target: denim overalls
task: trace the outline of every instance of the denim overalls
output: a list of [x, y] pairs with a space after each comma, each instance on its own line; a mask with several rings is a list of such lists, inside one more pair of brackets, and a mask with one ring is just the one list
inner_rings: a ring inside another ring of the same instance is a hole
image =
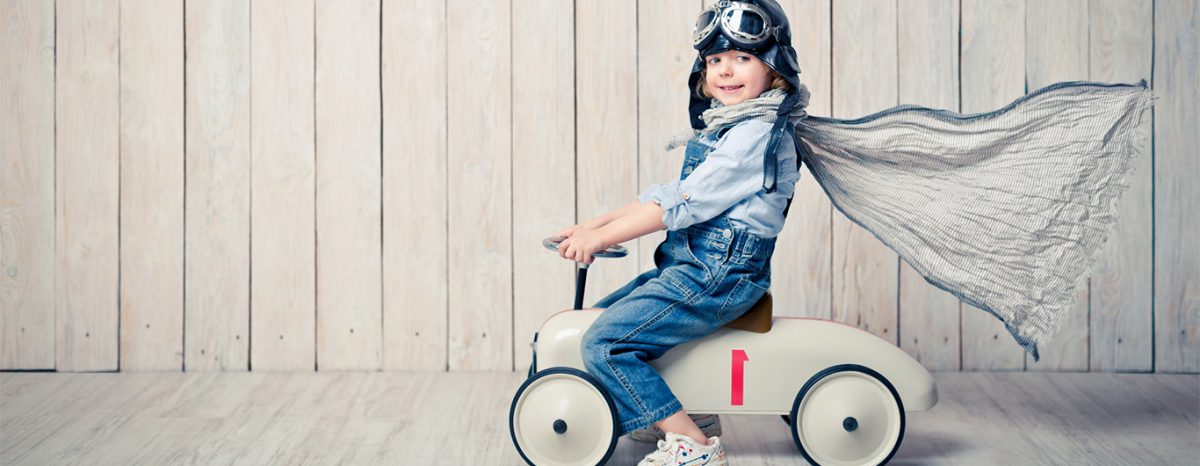
[[[682, 409], [681, 404], [654, 368], [646, 362], [660, 357], [672, 347], [708, 335], [744, 313], [763, 296], [770, 284], [770, 258], [774, 250], [775, 238], [764, 238], [732, 226], [725, 212], [710, 220], [676, 231], [668, 231], [666, 239], [655, 251], [656, 268], [649, 270], [595, 304], [599, 308], [606, 308], [583, 336], [581, 349], [587, 372], [597, 378], [614, 400], [622, 433], [644, 428]], [[711, 148], [693, 139], [688, 142], [681, 178], [685, 178], [704, 160]]]

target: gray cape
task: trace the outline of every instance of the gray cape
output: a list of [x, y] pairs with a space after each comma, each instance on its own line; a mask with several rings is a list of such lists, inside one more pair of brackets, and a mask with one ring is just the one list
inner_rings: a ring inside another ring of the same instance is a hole
[[1018, 343], [1037, 360], [1039, 347], [1057, 331], [1063, 316], [1074, 304], [1075, 288], [1089, 273], [1099, 250], [1116, 220], [1116, 203], [1126, 187], [1137, 157], [1147, 151], [1149, 125], [1142, 121], [1155, 98], [1144, 80], [1136, 84], [1110, 84], [1078, 81], [1053, 84], [1029, 94], [996, 111], [968, 115], [906, 104], [851, 121], [806, 115], [794, 119], [804, 161], [838, 210], [890, 247], [930, 283], [999, 318]]

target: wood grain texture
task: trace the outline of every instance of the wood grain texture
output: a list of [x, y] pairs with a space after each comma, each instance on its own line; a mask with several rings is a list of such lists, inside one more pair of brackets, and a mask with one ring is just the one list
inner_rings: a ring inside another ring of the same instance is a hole
[[317, 273], [317, 368], [336, 370], [377, 370], [381, 368], [382, 341], [381, 124], [380, 75], [380, 0], [360, 0], [345, 2], [318, 0], [316, 14], [316, 169]]
[[[632, 0], [577, 0], [575, 21], [576, 35], [577, 169], [576, 173], [577, 221], [585, 221], [634, 201], [640, 192], [638, 181], [638, 94], [637, 3]], [[590, 305], [636, 277], [641, 259], [635, 243], [630, 243], [630, 255], [624, 258], [613, 260], [602, 259], [589, 271], [584, 306]]]
[[[679, 178], [685, 149], [681, 147], [667, 153], [665, 146], [671, 139], [690, 130], [688, 78], [697, 55], [691, 41], [695, 18], [703, 8], [699, 0], [664, 2], [638, 2], [637, 7], [637, 177], [636, 187], [639, 193], [653, 184], [671, 182]], [[636, 242], [637, 270], [643, 271], [655, 268], [654, 255], [658, 245], [665, 240], [667, 233], [663, 230], [639, 238]]]
[[450, 370], [512, 370], [513, 343], [512, 338], [512, 121], [511, 6], [509, 0], [490, 0], [479, 2], [451, 2], [447, 5], [448, 135], [449, 288], [448, 345]]
[[[954, 110], [959, 107], [958, 58], [959, 5], [956, 0], [922, 1], [900, 0], [897, 5], [898, 25], [898, 97], [900, 102], [933, 108]], [[900, 261], [899, 282], [899, 346], [930, 370], [959, 370], [961, 363], [960, 304], [957, 297], [930, 284], [905, 261]]]
[[[834, 2], [832, 10], [833, 36], [833, 117], [849, 119], [856, 118], [897, 105], [897, 11], [895, 2], [874, 2], [867, 0]], [[896, 330], [898, 319], [898, 256], [872, 234], [837, 211], [833, 215], [833, 319], [850, 324], [879, 336], [892, 343], [897, 343]]]
[[[1029, 92], [1057, 82], [1088, 79], [1089, 40], [1088, 0], [1065, 0], [1046, 2], [1028, 2], [1026, 9], [1026, 41], [1025, 80]], [[1025, 365], [1028, 370], [1087, 371], [1089, 361], [1089, 306], [1087, 281], [1081, 280], [1075, 292], [1075, 304], [1061, 319], [1059, 332], [1039, 348], [1041, 360], [1035, 363], [1029, 355], [1025, 354]]]
[[557, 0], [516, 0], [513, 4], [513, 38], [512, 42], [513, 82], [513, 174], [513, 324], [514, 366], [518, 373], [526, 371], [531, 363], [531, 343], [542, 322], [552, 314], [571, 307], [574, 294], [574, 265], [543, 247], [542, 239], [575, 222], [575, 74], [574, 8], [571, 3]]
[[251, 155], [251, 333], [251, 370], [313, 370], [315, 337], [314, 102], [314, 0], [301, 1], [265, 0], [251, 3], [252, 111]]
[[[1117, 207], [1118, 222], [1102, 249], [1098, 262], [1092, 270], [1090, 289], [1091, 321], [1089, 327], [1090, 356], [1089, 371], [1151, 371], [1153, 363], [1153, 211], [1154, 158], [1152, 140], [1148, 139], [1143, 153], [1126, 180], [1129, 185]], [[1089, 0], [1089, 79], [1095, 81], [1132, 83], [1144, 79], [1150, 83], [1153, 54], [1153, 3], [1148, 1]], [[1148, 113], [1141, 122], [1147, 135], [1153, 134], [1153, 117]]]
[[249, 369], [250, 305], [250, 135], [251, 131], [250, 64], [250, 4], [236, 0], [186, 3], [186, 202], [185, 281], [185, 371], [243, 371]]
[[0, 369], [53, 369], [55, 365], [55, 97], [55, 5], [53, 1], [1, 0], [0, 8], [5, 14], [0, 19], [0, 109], [0, 157]]
[[387, 370], [410, 369], [445, 370], [447, 366], [447, 259], [447, 103], [446, 9], [444, 1], [435, 0], [405, 0], [383, 2], [382, 57], [383, 155], [383, 368]]
[[[774, 314], [783, 316], [831, 318], [833, 281], [832, 276], [832, 242], [833, 208], [829, 199], [806, 166], [801, 169], [801, 178], [797, 184], [785, 227], [777, 238], [776, 248], [772, 261], [772, 283], [771, 290], [774, 300]], [[832, 62], [831, 2], [820, 0], [789, 0], [780, 2], [788, 16], [793, 38], [793, 46], [797, 51], [801, 82], [807, 86], [811, 94], [807, 112], [811, 115], [831, 116], [832, 112]]]
[[[0, 0], [0, 106], [0, 233], [0, 369], [245, 371], [251, 369], [518, 370], [529, 366], [529, 341], [545, 318], [570, 304], [574, 267], [540, 248], [540, 239], [562, 227], [629, 203], [646, 185], [676, 178], [682, 152], [664, 153], [661, 145], [687, 126], [685, 83], [695, 54], [688, 41], [697, 12], [714, 1], [495, 0], [484, 4], [438, 0], [363, 0], [352, 3], [220, 0], [197, 2]], [[772, 263], [776, 315], [834, 318], [886, 336], [933, 370], [1200, 372], [1200, 253], [1194, 243], [1197, 163], [1196, 0], [922, 1], [784, 0], [813, 114], [852, 118], [908, 103], [972, 113], [996, 110], [1031, 90], [1068, 79], [1131, 83], [1150, 78], [1159, 101], [1145, 123], [1154, 150], [1140, 158], [1118, 207], [1119, 220], [1062, 330], [1042, 348], [1043, 361], [1031, 365], [998, 320], [931, 286], [876, 239], [835, 211], [810, 172], [801, 181]], [[587, 305], [651, 266], [661, 232], [630, 242], [631, 258], [599, 261], [590, 278]]]
[[176, 371], [183, 370], [184, 268], [184, 133], [183, 56], [184, 52], [183, 3], [146, 0], [121, 0], [120, 39], [120, 172], [121, 214], [120, 347], [121, 369], [129, 371]]
[[[961, 4], [961, 112], [966, 114], [991, 111], [1002, 107], [1024, 94], [1025, 48], [1025, 0], [963, 0]], [[963, 303], [961, 307], [962, 337], [962, 369], [967, 370], [1022, 370], [1024, 366], [1024, 353], [998, 319], [976, 307]]]
[[1196, 110], [1200, 105], [1200, 91], [1196, 84], [1200, 69], [1200, 35], [1196, 32], [1200, 19], [1200, 3], [1195, 0], [1160, 0], [1155, 3], [1155, 51], [1153, 87], [1159, 97], [1154, 112], [1155, 181], [1154, 187], [1154, 243], [1155, 370], [1162, 372], [1200, 372], [1200, 258], [1200, 246], [1195, 239], [1200, 229], [1200, 187], [1196, 182], [1200, 167], [1197, 149], [1200, 145], [1200, 118]]
[[[457, 464], [522, 465], [506, 426], [511, 399], [523, 380], [523, 373], [386, 373], [0, 374], [0, 401], [6, 409], [0, 428], [5, 444], [0, 460], [5, 465], [93, 463], [130, 464], [194, 463], [199, 464], [336, 463], [359, 464]], [[969, 465], [1011, 464], [1034, 465], [1079, 464], [1193, 464], [1200, 455], [1200, 380], [1194, 375], [1155, 374], [937, 373], [940, 402], [931, 410], [907, 413], [905, 435], [893, 464]], [[742, 465], [806, 465], [794, 444], [788, 427], [776, 416], [722, 416], [724, 447], [731, 463]], [[654, 445], [621, 438], [608, 464], [632, 465], [654, 449]], [[472, 430], [473, 448], [460, 448], [463, 430]]]
[[56, 191], [56, 369], [60, 371], [109, 371], [118, 369], [119, 177], [120, 160], [119, 147], [120, 128], [118, 48], [119, 26], [119, 2], [115, 0], [82, 2], [63, 2], [56, 8], [57, 46], [55, 111]]

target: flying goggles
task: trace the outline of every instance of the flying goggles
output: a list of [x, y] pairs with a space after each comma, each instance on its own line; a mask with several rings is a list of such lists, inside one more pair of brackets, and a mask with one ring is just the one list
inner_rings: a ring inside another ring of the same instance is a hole
[[778, 32], [781, 28], [773, 24], [766, 11], [754, 4], [740, 1], [721, 0], [702, 12], [699, 16], [693, 34], [694, 49], [702, 51], [710, 44], [719, 30], [734, 45], [749, 49], [757, 49], [767, 44]]

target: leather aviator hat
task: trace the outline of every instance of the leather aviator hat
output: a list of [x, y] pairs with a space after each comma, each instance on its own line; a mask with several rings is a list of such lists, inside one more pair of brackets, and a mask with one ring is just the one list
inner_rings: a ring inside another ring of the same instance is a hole
[[[690, 119], [693, 129], [702, 129], [706, 126], [699, 116], [710, 107], [710, 100], [695, 90], [706, 64], [705, 57], [729, 50], [739, 50], [754, 55], [782, 77], [795, 89], [801, 88], [796, 52], [791, 43], [790, 25], [780, 5], [774, 0], [746, 0], [742, 1], [720, 0], [699, 15], [693, 35], [693, 46], [698, 52], [688, 82]], [[785, 99], [778, 114], [787, 114], [795, 104], [796, 99]]]

